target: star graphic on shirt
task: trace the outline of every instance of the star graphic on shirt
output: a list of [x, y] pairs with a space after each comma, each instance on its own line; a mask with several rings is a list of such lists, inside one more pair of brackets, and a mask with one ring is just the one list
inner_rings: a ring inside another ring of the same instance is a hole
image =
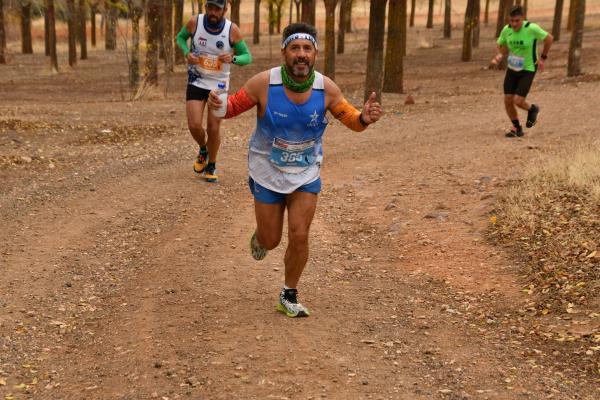
[[316, 110], [315, 110], [313, 114], [310, 115], [311, 119], [309, 126], [316, 126], [317, 124], [317, 120], [319, 116], [319, 115]]

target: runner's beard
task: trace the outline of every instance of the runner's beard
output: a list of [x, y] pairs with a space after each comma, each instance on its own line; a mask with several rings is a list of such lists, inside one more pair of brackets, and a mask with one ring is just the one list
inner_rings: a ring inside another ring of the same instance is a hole
[[315, 63], [311, 64], [309, 60], [294, 60], [291, 66], [287, 65], [288, 73], [294, 77], [299, 78], [307, 78], [310, 74]]
[[220, 23], [221, 23], [223, 18], [220, 18], [215, 16], [209, 15], [208, 18], [209, 25], [211, 28], [215, 28], [219, 27]]

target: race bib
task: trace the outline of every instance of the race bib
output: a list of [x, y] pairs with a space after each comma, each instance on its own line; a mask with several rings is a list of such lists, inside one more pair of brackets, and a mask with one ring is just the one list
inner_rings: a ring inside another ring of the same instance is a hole
[[292, 142], [279, 138], [275, 138], [272, 145], [270, 157], [270, 162], [279, 169], [285, 172], [292, 172], [289, 170], [295, 170], [299, 169], [299, 172], [307, 168], [314, 163], [316, 159], [315, 154], [315, 141], [313, 139], [301, 142]]
[[198, 54], [198, 62], [196, 67], [201, 69], [205, 73], [217, 73], [222, 71], [222, 66], [223, 66], [222, 62], [218, 58], [218, 56], [208, 54], [204, 53]]
[[515, 71], [519, 71], [523, 70], [524, 66], [524, 57], [517, 56], [512, 54], [511, 53], [508, 57], [507, 64], [508, 62], [508, 68]]

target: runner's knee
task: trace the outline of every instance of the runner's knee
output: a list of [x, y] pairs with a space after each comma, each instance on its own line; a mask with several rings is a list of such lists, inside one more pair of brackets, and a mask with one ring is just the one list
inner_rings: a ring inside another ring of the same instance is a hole
[[301, 227], [288, 227], [288, 236], [290, 244], [295, 245], [306, 245], [308, 242], [308, 236], [309, 232], [307, 228]]

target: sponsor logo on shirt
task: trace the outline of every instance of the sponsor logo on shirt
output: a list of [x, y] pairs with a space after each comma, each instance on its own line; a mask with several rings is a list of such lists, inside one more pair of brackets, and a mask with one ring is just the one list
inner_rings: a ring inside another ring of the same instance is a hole
[[319, 115], [316, 110], [315, 110], [313, 114], [310, 115], [311, 121], [306, 125], [310, 127], [314, 127], [318, 126], [318, 119]]
[[198, 39], [199, 45], [205, 47], [207, 44], [207, 39], [205, 38], [199, 37]]
[[273, 114], [282, 118], [287, 118], [288, 116], [287, 114], [281, 113], [277, 111], [273, 111]]
[[221, 41], [217, 41], [216, 43], [216, 47], [219, 49], [223, 49], [224, 47], [224, 43]]

